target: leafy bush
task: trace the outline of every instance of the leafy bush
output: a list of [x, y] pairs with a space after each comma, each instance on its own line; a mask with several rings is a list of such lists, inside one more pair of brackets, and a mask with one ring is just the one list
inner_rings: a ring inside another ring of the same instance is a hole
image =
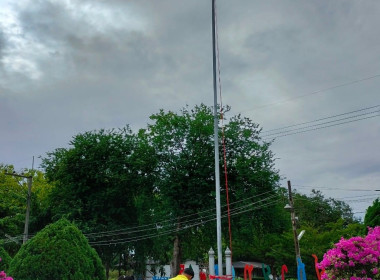
[[7, 270], [12, 259], [11, 258], [5, 249], [0, 245], [0, 271], [2, 271]]
[[325, 269], [325, 273], [322, 274], [322, 279], [327, 280], [345, 279], [346, 280], [371, 280], [380, 279], [380, 226], [373, 229], [370, 228], [367, 236], [363, 237], [353, 237], [347, 240], [343, 238], [331, 249], [325, 254], [323, 259], [319, 265], [320, 269]]
[[55, 223], [47, 226], [34, 237], [21, 247], [20, 251], [16, 254], [10, 265], [9, 272], [15, 280], [49, 280], [53, 279], [66, 280], [105, 280], [105, 272], [100, 259], [95, 250], [90, 247], [87, 240], [77, 227], [64, 218]]

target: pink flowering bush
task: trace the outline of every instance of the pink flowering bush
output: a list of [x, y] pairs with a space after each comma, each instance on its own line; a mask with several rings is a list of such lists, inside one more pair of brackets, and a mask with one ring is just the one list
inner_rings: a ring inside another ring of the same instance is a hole
[[[13, 278], [6, 275], [7, 274], [3, 271], [0, 271], [0, 280], [13, 280]], [[1, 257], [0, 259], [0, 263], [2, 261]]]
[[370, 229], [367, 236], [363, 237], [353, 237], [347, 240], [343, 238], [337, 243], [335, 244], [333, 249], [331, 249], [325, 253], [323, 259], [319, 264], [319, 269], [325, 269], [325, 273], [320, 277], [324, 280], [375, 280], [380, 279], [380, 226]]
[[13, 278], [12, 277], [8, 277], [4, 271], [0, 271], [0, 280], [13, 280]]

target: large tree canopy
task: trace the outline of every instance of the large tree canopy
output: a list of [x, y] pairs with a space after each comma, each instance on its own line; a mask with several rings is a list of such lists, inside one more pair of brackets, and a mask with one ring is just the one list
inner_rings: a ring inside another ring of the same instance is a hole
[[[56, 185], [50, 197], [55, 206], [51, 213], [54, 220], [65, 217], [76, 222], [82, 231], [86, 232], [91, 244], [96, 247], [108, 271], [113, 259], [123, 248], [123, 244], [131, 245], [126, 242], [119, 242], [117, 247], [110, 249], [109, 244], [115, 245], [113, 240], [128, 239], [128, 233], [113, 232], [115, 234], [91, 234], [91, 232], [104, 232], [137, 225], [137, 209], [135, 205], [136, 198], [144, 185], [144, 180], [147, 176], [149, 164], [140, 164], [144, 159], [139, 149], [140, 145], [136, 140], [136, 136], [126, 127], [118, 130], [104, 130], [87, 132], [76, 135], [70, 143], [70, 147], [66, 149], [61, 148], [49, 153], [41, 165], [45, 168], [47, 177]], [[154, 165], [154, 158], [149, 158], [150, 162]]]
[[[161, 206], [154, 210], [171, 220], [170, 227], [175, 233], [172, 240], [174, 245], [172, 265], [174, 275], [181, 257], [185, 258], [198, 256], [199, 259], [209, 250], [210, 246], [216, 248], [215, 205], [215, 169], [214, 158], [213, 109], [201, 104], [193, 109], [184, 108], [178, 113], [161, 111], [151, 116], [152, 122], [145, 131], [150, 144], [154, 147], [158, 161], [155, 184], [156, 196]], [[226, 149], [226, 169], [228, 177], [232, 222], [236, 238], [233, 242], [237, 255], [244, 255], [243, 251], [247, 252], [247, 245], [242, 245], [252, 242], [254, 233], [264, 235], [269, 232], [281, 232], [284, 228], [284, 221], [276, 219], [276, 215], [282, 210], [275, 205], [280, 197], [276, 191], [279, 179], [278, 173], [273, 167], [273, 155], [269, 149], [269, 143], [263, 143], [260, 139], [258, 125], [246, 118], [235, 116], [227, 120], [224, 130]], [[226, 210], [225, 173], [221, 172], [221, 185], [223, 212], [224, 243], [228, 243], [228, 230]], [[224, 151], [220, 148], [220, 169], [224, 170], [225, 164], [223, 159]], [[218, 139], [224, 139], [221, 131]], [[224, 147], [222, 142], [219, 147]]]
[[[214, 147], [214, 117], [212, 108], [201, 104], [190, 109], [186, 107], [176, 112], [162, 110], [150, 117], [151, 123], [136, 134], [127, 127], [120, 129], [92, 131], [75, 135], [67, 148], [61, 148], [49, 153], [43, 160], [46, 176], [54, 185], [52, 192], [47, 192], [51, 207], [40, 215], [41, 218], [55, 220], [65, 217], [76, 223], [97, 250], [107, 270], [116, 262], [134, 264], [134, 272], [143, 273], [145, 269], [144, 263], [149, 257], [159, 264], [166, 264], [171, 260], [173, 274], [177, 273], [180, 262], [186, 259], [204, 260], [210, 247], [216, 248], [215, 174]], [[227, 214], [226, 183], [227, 177], [232, 239], [232, 248], [234, 259], [255, 259], [273, 265], [279, 265], [283, 261], [295, 260], [292, 251], [292, 234], [289, 214], [283, 209], [287, 201], [287, 195], [279, 185], [280, 178], [279, 173], [274, 167], [274, 156], [270, 149], [270, 143], [261, 140], [259, 126], [247, 118], [238, 115], [224, 119], [223, 129], [219, 129], [221, 199], [223, 248], [230, 246]], [[349, 224], [354, 221], [350, 207], [342, 202], [325, 198], [316, 190], [311, 197], [295, 194], [295, 206], [300, 222], [300, 226], [308, 229], [310, 235], [331, 230], [335, 223], [351, 232], [356, 231], [356, 227], [351, 228]], [[316, 244], [308, 252], [319, 253], [326, 245]], [[319, 242], [330, 242], [337, 236], [323, 235]], [[123, 256], [124, 260], [116, 260], [116, 256]], [[39, 193], [40, 197], [45, 197], [45, 193]], [[302, 251], [308, 247], [302, 246]]]

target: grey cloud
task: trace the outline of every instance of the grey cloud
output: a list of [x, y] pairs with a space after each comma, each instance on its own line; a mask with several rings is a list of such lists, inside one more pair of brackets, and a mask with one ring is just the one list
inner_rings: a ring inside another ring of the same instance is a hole
[[4, 50], [6, 46], [6, 39], [2, 30], [0, 30], [0, 63], [1, 63], [3, 55]]
[[[118, 127], [129, 124], [136, 129], [144, 127], [150, 114], [157, 112], [160, 108], [174, 110], [200, 103], [213, 104], [211, 32], [211, 1], [127, 1], [117, 0], [65, 1], [21, 1], [17, 10], [22, 32], [10, 45], [5, 36], [0, 34], [0, 43], [8, 42], [6, 49], [9, 61], [23, 59], [31, 65], [29, 72], [15, 69], [1, 72], [0, 116], [9, 120], [0, 122], [2, 131], [9, 131], [6, 138], [0, 139], [0, 146], [6, 146], [8, 150], [1, 150], [1, 158], [9, 162], [30, 154], [39, 155], [58, 147], [66, 146], [71, 137], [77, 133], [92, 129]], [[217, 0], [218, 28], [223, 104], [233, 105], [230, 114], [241, 112], [267, 129], [276, 128], [350, 111], [378, 103], [379, 79], [374, 78], [314, 94], [318, 90], [379, 74], [378, 60], [380, 40], [377, 31], [380, 5], [375, 1], [328, 2], [282, 1], [241, 1]], [[369, 120], [277, 139], [272, 147], [276, 157], [281, 158], [276, 166], [289, 179], [308, 185], [346, 185], [366, 182], [377, 176], [378, 159], [372, 156], [377, 145], [380, 129], [378, 122]], [[30, 76], [34, 66], [40, 74], [37, 79]], [[259, 109], [254, 109], [266, 104], [273, 104]]]

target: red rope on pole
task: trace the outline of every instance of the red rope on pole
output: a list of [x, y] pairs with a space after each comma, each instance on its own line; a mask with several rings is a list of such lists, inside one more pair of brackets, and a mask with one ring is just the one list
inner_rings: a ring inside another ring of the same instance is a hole
[[228, 216], [229, 234], [229, 238], [231, 254], [231, 259], [232, 257], [232, 236], [231, 227], [230, 214], [229, 197], [228, 178], [227, 169], [226, 154], [226, 150], [224, 132], [224, 127], [222, 131], [223, 135], [222, 138], [223, 144], [224, 162], [225, 179], [226, 191], [227, 208]]

